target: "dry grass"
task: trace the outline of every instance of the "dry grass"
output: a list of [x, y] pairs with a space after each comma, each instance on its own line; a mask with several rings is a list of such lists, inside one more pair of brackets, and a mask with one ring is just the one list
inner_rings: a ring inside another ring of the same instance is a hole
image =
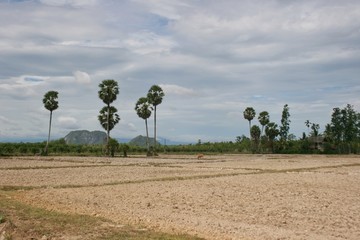
[[50, 239], [54, 238], [59, 239], [102, 239], [107, 240], [118, 239], [141, 240], [145, 239], [180, 240], [195, 240], [200, 238], [184, 235], [173, 235], [151, 231], [141, 226], [134, 227], [134, 226], [119, 225], [107, 219], [93, 216], [76, 214], [66, 214], [54, 211], [48, 211], [44, 209], [30, 206], [19, 202], [13, 199], [14, 192], [0, 192], [0, 239], [2, 235], [4, 239], [41, 239], [43, 238]]

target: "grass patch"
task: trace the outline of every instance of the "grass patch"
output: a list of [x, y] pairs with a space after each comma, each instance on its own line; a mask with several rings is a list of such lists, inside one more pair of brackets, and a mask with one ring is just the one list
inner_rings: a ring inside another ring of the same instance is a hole
[[10, 239], [40, 239], [45, 236], [49, 239], [55, 238], [58, 239], [72, 239], [70, 238], [95, 240], [98, 239], [113, 240], [117, 239], [142, 240], [148, 239], [167, 240], [199, 240], [200, 238], [187, 235], [173, 235], [156, 232], [138, 227], [117, 225], [111, 221], [103, 218], [92, 216], [76, 214], [66, 214], [30, 206], [15, 200], [12, 196], [17, 193], [11, 192], [4, 192], [0, 191], [0, 222], [5, 224], [9, 221], [9, 227], [5, 230]]
[[5, 215], [4, 214], [0, 212], [0, 224], [5, 222]]
[[3, 185], [5, 186], [0, 186], [0, 191], [10, 191], [25, 190], [31, 190], [36, 188], [40, 188], [41, 187], [29, 186], [19, 186], [7, 185]]

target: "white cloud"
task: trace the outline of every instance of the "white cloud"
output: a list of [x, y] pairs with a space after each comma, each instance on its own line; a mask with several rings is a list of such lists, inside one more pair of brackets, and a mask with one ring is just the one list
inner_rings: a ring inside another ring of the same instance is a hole
[[0, 91], [1, 113], [1, 131], [14, 136], [46, 132], [41, 128], [47, 125], [48, 115], [41, 102], [44, 93], [49, 90], [59, 91], [59, 108], [54, 116], [61, 116], [54, 126], [52, 134], [63, 136], [65, 129], [77, 127], [90, 130], [101, 129], [96, 117], [103, 104], [97, 97], [98, 83], [104, 79], [114, 79], [119, 82], [120, 94], [114, 104], [118, 109], [122, 120], [111, 135], [131, 138], [138, 134], [143, 134], [144, 122], [137, 117], [133, 107], [138, 98], [146, 93], [151, 85], [160, 83], [166, 94], [159, 109], [159, 136], [170, 139], [180, 137], [184, 140], [231, 138], [248, 133], [247, 124], [241, 115], [245, 107], [252, 106], [258, 112], [265, 110], [270, 113], [272, 121], [279, 121], [283, 104], [289, 104], [292, 121], [291, 131], [299, 136], [305, 128], [303, 122], [308, 119], [323, 125], [329, 121], [332, 108], [352, 103], [359, 110], [358, 89], [360, 54], [360, 2], [355, 0], [343, 1], [312, 0], [296, 1], [273, 1], [261, 0], [247, 1], [229, 0], [225, 1], [211, 0], [206, 1], [178, 0], [171, 1], [163, 0], [86, 1], [82, 0], [44, 0], [40, 1], [0, 1], [0, 50], [1, 54]]
[[97, 2], [97, 0], [40, 0], [40, 2], [41, 2], [48, 5], [55, 6], [70, 6], [77, 7], [92, 6], [96, 4]]
[[165, 36], [161, 36], [149, 31], [141, 31], [130, 35], [129, 38], [124, 41], [124, 43], [128, 49], [132, 50], [137, 53], [141, 54], [160, 53], [164, 53], [169, 52], [172, 48], [176, 46], [176, 43], [170, 38]]
[[3, 124], [10, 124], [13, 122], [11, 120], [3, 116], [0, 116], [0, 122]]
[[185, 2], [187, 1], [172, 0], [174, 1], [160, 0], [149, 0], [145, 1], [139, 0], [135, 0], [134, 1], [139, 3], [137, 4], [143, 5], [147, 7], [151, 13], [174, 20], [179, 19], [182, 17], [180, 9], [184, 9], [188, 10], [191, 6]]
[[132, 123], [128, 123], [127, 125], [129, 129], [129, 130], [134, 132], [137, 131], [136, 125]]
[[91, 83], [91, 79], [88, 73], [80, 71], [76, 71], [73, 73], [75, 78], [78, 83], [85, 84], [89, 84]]
[[78, 129], [80, 127], [77, 120], [73, 117], [63, 116], [61, 116], [57, 118], [59, 126], [58, 125], [58, 129], [59, 127], [67, 129]]
[[117, 39], [108, 39], [104, 40], [85, 40], [81, 41], [75, 40], [69, 40], [60, 42], [56, 42], [55, 44], [63, 46], [81, 47], [98, 48], [122, 48], [124, 47], [124, 43], [121, 41]]
[[160, 84], [159, 86], [162, 88], [165, 93], [165, 94], [169, 94], [169, 95], [173, 94], [183, 96], [194, 96], [199, 95], [199, 93], [192, 89], [183, 87], [178, 85], [168, 84]]

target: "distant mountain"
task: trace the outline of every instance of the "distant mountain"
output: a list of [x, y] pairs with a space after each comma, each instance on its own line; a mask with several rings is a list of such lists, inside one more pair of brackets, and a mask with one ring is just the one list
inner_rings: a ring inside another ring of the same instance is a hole
[[120, 143], [128, 143], [132, 140], [130, 138], [114, 138]]
[[65, 142], [68, 144], [102, 144], [106, 143], [107, 134], [105, 132], [99, 131], [92, 131], [92, 132], [85, 130], [75, 130], [77, 131], [72, 131], [64, 137]]
[[[129, 145], [133, 145], [142, 147], [146, 147], [146, 136], [144, 136], [140, 135], [136, 137], [129, 141]], [[153, 144], [154, 142], [154, 138], [149, 137], [149, 142], [150, 146], [151, 146], [155, 145]], [[158, 140], [157, 143], [159, 145], [161, 145]]]

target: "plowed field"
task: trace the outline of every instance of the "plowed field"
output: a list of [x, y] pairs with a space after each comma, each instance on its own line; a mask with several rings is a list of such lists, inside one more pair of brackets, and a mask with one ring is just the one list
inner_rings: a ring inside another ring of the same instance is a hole
[[169, 233], [186, 233], [209, 239], [349, 239], [356, 240], [360, 239], [360, 156], [290, 155], [220, 155], [206, 156], [199, 160], [194, 156], [165, 155], [155, 158], [144, 158], [140, 157], [122, 158], [52, 157], [21, 157], [0, 159], [0, 189], [17, 189], [15, 196], [17, 200], [30, 205], [53, 211], [100, 216], [120, 224], [128, 224]]

